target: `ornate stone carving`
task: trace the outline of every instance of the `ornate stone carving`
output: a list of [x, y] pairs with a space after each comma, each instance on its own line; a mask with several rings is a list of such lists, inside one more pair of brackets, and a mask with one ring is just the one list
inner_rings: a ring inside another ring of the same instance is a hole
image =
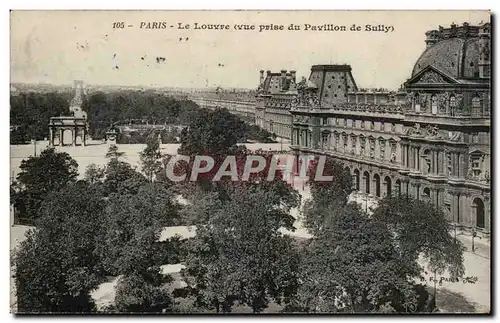
[[443, 92], [445, 93], [441, 93], [437, 94], [437, 96], [438, 110], [440, 114], [445, 114], [446, 112], [446, 106], [450, 96], [450, 93], [448, 92]]
[[412, 136], [420, 136], [422, 135], [419, 123], [415, 123], [414, 127], [410, 128], [411, 127], [407, 127], [404, 132], [405, 135]]
[[370, 158], [374, 158], [375, 156], [375, 141], [372, 139], [371, 138], [369, 142], [370, 146]]
[[432, 126], [430, 125], [426, 127], [427, 133], [427, 137], [433, 137], [431, 138], [439, 137], [439, 129], [436, 125]]
[[318, 90], [317, 87], [313, 87], [309, 85], [304, 77], [297, 85], [297, 90], [298, 94], [291, 105], [295, 106], [299, 106], [312, 107], [319, 106]]
[[380, 159], [383, 160], [385, 159], [385, 148], [386, 144], [385, 140], [381, 140], [379, 141], [380, 149]]
[[416, 83], [448, 83], [442, 76], [434, 71], [427, 71], [418, 79]]

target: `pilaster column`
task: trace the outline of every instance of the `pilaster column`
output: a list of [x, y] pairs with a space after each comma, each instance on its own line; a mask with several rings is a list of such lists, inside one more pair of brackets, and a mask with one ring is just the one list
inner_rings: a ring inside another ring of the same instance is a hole
[[420, 162], [421, 162], [420, 153], [420, 147], [416, 147], [416, 169], [419, 171], [421, 171], [421, 167]]
[[408, 151], [408, 158], [409, 156], [408, 161], [408, 168], [413, 168], [413, 147], [410, 145], [409, 144]]
[[49, 144], [50, 146], [54, 146], [54, 137], [53, 128], [51, 127], [49, 127]]
[[454, 210], [453, 214], [454, 220], [457, 224], [461, 224], [463, 221], [463, 220], [460, 215], [461, 210], [460, 207], [460, 200], [459, 193], [458, 195], [457, 193], [453, 195], [454, 206]]
[[60, 146], [62, 147], [64, 144], [64, 139], [63, 134], [64, 136], [64, 131], [65, 130], [61, 129], [58, 131], [60, 132], [59, 145]]

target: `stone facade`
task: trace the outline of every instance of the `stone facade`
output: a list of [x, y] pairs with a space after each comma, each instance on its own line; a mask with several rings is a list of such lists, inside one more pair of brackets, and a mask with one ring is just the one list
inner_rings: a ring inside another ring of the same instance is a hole
[[284, 69], [279, 73], [273, 73], [269, 71], [264, 79], [264, 71], [260, 70], [260, 83], [257, 91], [255, 113], [255, 124], [265, 129], [279, 137], [287, 139], [291, 139], [292, 123], [292, 116], [290, 112], [291, 105], [294, 99], [297, 95], [297, 87], [295, 70], [288, 72]]
[[466, 230], [472, 229], [487, 237], [490, 231], [491, 165], [490, 115], [491, 107], [490, 78], [490, 23], [473, 27], [465, 23], [461, 26], [441, 27], [426, 33], [427, 48], [416, 62], [411, 76], [397, 92], [358, 90], [349, 65], [318, 65], [312, 67], [309, 79], [295, 84], [295, 93], [281, 86], [289, 74], [268, 73], [265, 81], [261, 71], [261, 80], [257, 96], [256, 123], [267, 129], [278, 123], [283, 135], [288, 135], [287, 122], [291, 119], [291, 147], [297, 153], [327, 154], [343, 162], [352, 174], [354, 189], [378, 197], [393, 194], [407, 194], [419, 199], [426, 199], [443, 208], [449, 219]]

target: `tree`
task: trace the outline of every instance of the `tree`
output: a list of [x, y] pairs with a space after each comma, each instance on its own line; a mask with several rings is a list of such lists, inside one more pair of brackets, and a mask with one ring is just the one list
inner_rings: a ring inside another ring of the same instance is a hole
[[113, 160], [117, 160], [125, 154], [124, 152], [120, 152], [118, 147], [115, 145], [111, 145], [109, 148], [107, 153], [106, 154], [106, 158], [110, 158]]
[[20, 168], [21, 170], [12, 186], [14, 195], [11, 196], [13, 204], [22, 217], [32, 219], [38, 218], [38, 211], [43, 200], [47, 194], [60, 189], [68, 184], [76, 181], [78, 174], [78, 164], [69, 154], [62, 152], [56, 152], [54, 148], [47, 148], [41, 152], [40, 156], [30, 158], [21, 162]]
[[147, 183], [141, 186], [136, 194], [125, 193], [112, 195], [109, 199], [106, 211], [106, 234], [103, 252], [106, 256], [105, 262], [108, 269], [113, 275], [128, 274], [144, 274], [157, 273], [159, 269], [153, 266], [159, 266], [157, 254], [157, 242], [163, 227], [178, 224], [178, 207], [167, 190], [159, 185]]
[[343, 216], [334, 211], [337, 209], [341, 209], [347, 204], [349, 195], [352, 190], [352, 180], [349, 171], [345, 170], [343, 165], [328, 156], [321, 156], [325, 158], [325, 162], [322, 176], [333, 176], [332, 181], [315, 181], [316, 173], [318, 169], [318, 156], [312, 163], [309, 169], [311, 199], [304, 204], [303, 212], [305, 220], [305, 225], [312, 234], [318, 234], [327, 224], [333, 220], [332, 217], [336, 215]]
[[10, 97], [10, 124], [14, 126], [11, 135], [11, 144], [23, 144], [33, 139], [42, 140], [47, 137], [49, 132], [48, 125], [51, 117], [69, 113], [68, 108], [70, 98], [69, 93], [65, 94], [51, 92], [47, 93], [22, 93], [18, 95]]
[[464, 246], [451, 235], [451, 226], [442, 209], [436, 207], [431, 203], [404, 196], [402, 197], [387, 197], [380, 202], [373, 215], [374, 219], [383, 223], [393, 232], [393, 239], [399, 253], [408, 264], [412, 264], [415, 269], [412, 273], [412, 277], [419, 277], [422, 270], [418, 264], [418, 258], [421, 254], [429, 263], [429, 269], [440, 275], [447, 270], [452, 278], [461, 277], [464, 273], [463, 256]]
[[96, 253], [102, 235], [104, 202], [100, 196], [91, 188], [81, 183], [67, 185], [63, 190], [50, 193], [46, 198], [40, 210], [40, 218], [35, 229], [29, 231], [26, 239], [20, 245], [13, 258], [18, 309], [20, 313], [75, 312], [86, 312], [94, 310], [94, 305], [88, 293], [94, 289], [104, 280], [104, 272], [99, 258]]
[[100, 251], [106, 271], [115, 276], [121, 275], [117, 288], [116, 306], [119, 311], [130, 312], [159, 312], [170, 307], [171, 302], [170, 295], [161, 287], [166, 283], [172, 281], [170, 276], [163, 276], [160, 272], [160, 266], [171, 261], [177, 262], [178, 252], [172, 248], [176, 245], [157, 242], [163, 227], [177, 224], [178, 218], [178, 206], [173, 202], [170, 194], [161, 186], [149, 183], [141, 187], [135, 195], [128, 194], [112, 195], [108, 201], [102, 249]]
[[115, 300], [116, 308], [119, 312], [136, 313], [155, 313], [170, 312], [173, 304], [172, 298], [166, 289], [160, 286], [158, 286], [146, 280], [142, 276], [134, 275], [126, 276], [120, 278], [117, 284]]
[[310, 204], [309, 217], [329, 213], [320, 220], [321, 225], [313, 227], [315, 236], [304, 253], [302, 266], [305, 270], [301, 276], [303, 281], [297, 304], [306, 304], [299, 308], [305, 311], [331, 312], [340, 311], [365, 312], [419, 312], [432, 310], [433, 306], [425, 300], [431, 299], [423, 287], [415, 282], [423, 279], [424, 268], [419, 264], [419, 256], [423, 255], [428, 261], [430, 270], [441, 274], [447, 269], [453, 279], [463, 274], [463, 248], [459, 242], [454, 241], [449, 232], [449, 226], [442, 211], [428, 203], [404, 197], [400, 198], [387, 197], [383, 199], [371, 217], [360, 210], [359, 206], [352, 203], [332, 208], [326, 203], [318, 203]]
[[301, 266], [304, 270], [301, 276], [302, 282], [299, 292], [300, 297], [298, 302], [303, 310], [311, 312], [374, 312], [391, 310], [401, 312], [417, 307], [417, 296], [413, 288], [413, 283], [407, 279], [406, 265], [396, 252], [392, 242], [391, 235], [386, 226], [369, 218], [356, 204], [349, 204], [336, 211], [337, 216], [332, 216], [330, 221], [312, 240], [305, 250]]
[[120, 160], [116, 157], [112, 157], [106, 166], [105, 171], [105, 175], [103, 183], [103, 191], [105, 196], [108, 196], [113, 193], [124, 194], [136, 194], [140, 188], [142, 186], [147, 183], [147, 179], [142, 174], [138, 172], [129, 164]]
[[92, 163], [87, 166], [84, 177], [86, 181], [87, 181], [92, 184], [99, 182], [104, 179], [105, 172], [105, 168], [104, 167], [100, 167], [93, 163]]
[[219, 109], [212, 111], [204, 109], [198, 115], [194, 121], [186, 128], [182, 130], [180, 138], [181, 144], [179, 151], [180, 154], [192, 156], [192, 155], [213, 154], [220, 154], [225, 155], [233, 151], [236, 147], [236, 145], [245, 134], [247, 127], [245, 123], [232, 114], [226, 109]]
[[150, 136], [147, 141], [147, 145], [145, 149], [140, 153], [140, 158], [142, 165], [142, 170], [146, 175], [149, 181], [152, 182], [155, 174], [162, 170], [162, 160], [161, 162], [162, 155], [159, 144], [158, 140], [152, 136]]
[[247, 305], [255, 312], [261, 312], [272, 299], [278, 303], [287, 302], [293, 295], [297, 286], [297, 255], [290, 237], [284, 236], [278, 231], [282, 227], [291, 228], [287, 207], [282, 208], [276, 202], [276, 198], [256, 185], [251, 187], [228, 189], [228, 199], [221, 204], [220, 208], [211, 215], [208, 223], [197, 226], [197, 236], [188, 242], [188, 258], [186, 262], [187, 268], [183, 275], [195, 294], [199, 306], [224, 312], [230, 312], [234, 302]]

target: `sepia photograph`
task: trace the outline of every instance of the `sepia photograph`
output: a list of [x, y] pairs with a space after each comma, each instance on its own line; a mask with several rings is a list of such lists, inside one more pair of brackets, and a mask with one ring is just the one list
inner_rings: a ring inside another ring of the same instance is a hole
[[10, 152], [10, 312], [17, 316], [38, 314], [225, 315], [345, 315], [492, 314], [491, 222], [492, 198], [492, 13], [488, 10], [259, 10], [10, 10]]

